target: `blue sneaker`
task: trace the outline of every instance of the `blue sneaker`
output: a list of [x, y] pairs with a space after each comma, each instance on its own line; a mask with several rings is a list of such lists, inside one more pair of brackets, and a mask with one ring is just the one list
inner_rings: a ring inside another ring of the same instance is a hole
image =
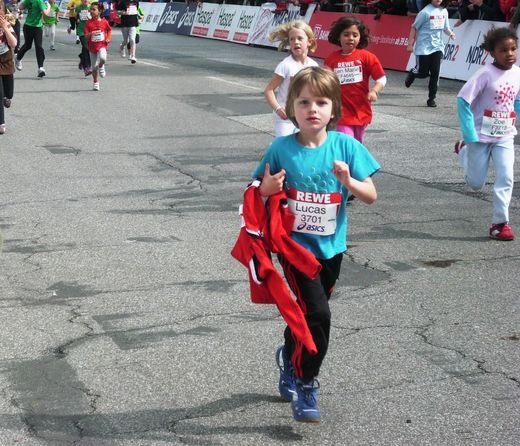
[[277, 349], [276, 354], [276, 362], [278, 366], [280, 371], [279, 386], [279, 391], [280, 395], [284, 400], [288, 402], [292, 401], [296, 394], [296, 388], [293, 367], [289, 359], [285, 355], [284, 345]]
[[296, 379], [296, 395], [293, 400], [292, 403], [293, 416], [296, 421], [303, 422], [320, 422], [321, 414], [320, 416], [320, 411], [317, 405], [317, 392], [319, 388], [319, 382], [317, 379], [313, 379], [306, 381]]

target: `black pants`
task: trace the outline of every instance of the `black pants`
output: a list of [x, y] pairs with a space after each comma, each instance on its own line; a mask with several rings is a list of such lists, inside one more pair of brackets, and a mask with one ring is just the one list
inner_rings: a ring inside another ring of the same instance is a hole
[[0, 124], [5, 124], [5, 118], [3, 100], [4, 97], [12, 99], [14, 92], [14, 77], [11, 73], [11, 75], [0, 75], [1, 80], [0, 85]]
[[443, 55], [443, 51], [438, 51], [431, 54], [417, 56], [418, 60], [418, 65], [410, 71], [414, 78], [423, 78], [430, 77], [428, 87], [429, 92], [428, 99], [435, 99], [438, 88], [440, 73], [440, 68]]
[[85, 68], [90, 68], [91, 66], [90, 56], [88, 48], [88, 41], [86, 37], [84, 36], [80, 36], [81, 47], [82, 47], [80, 55], [79, 55], [82, 67]]
[[[318, 376], [321, 365], [328, 349], [330, 333], [331, 315], [329, 305], [329, 299], [339, 275], [343, 254], [339, 254], [332, 258], [327, 260], [318, 259], [322, 266], [321, 274], [313, 281], [288, 264], [283, 258], [279, 258], [287, 281], [297, 300], [305, 316], [306, 321], [318, 351], [317, 355], [311, 356], [303, 346], [298, 347], [291, 331], [287, 326], [284, 334], [286, 355], [290, 357], [297, 377], [308, 380]], [[299, 347], [302, 352], [297, 352]]]
[[45, 58], [44, 50], [42, 44], [43, 35], [43, 31], [42, 27], [35, 27], [24, 24], [23, 28], [24, 40], [24, 44], [19, 50], [17, 54], [17, 59], [21, 61], [27, 51], [32, 48], [33, 40], [35, 45], [36, 56], [38, 67], [43, 67]]
[[69, 22], [70, 26], [69, 26], [71, 30], [75, 30], [76, 28], [77, 18], [75, 17], [69, 17]]
[[18, 51], [20, 47], [21, 34], [20, 33], [20, 27], [21, 27], [19, 19], [16, 19], [15, 26], [14, 24], [13, 30], [14, 30], [16, 35], [17, 41], [16, 47], [14, 48], [14, 52], [15, 54], [19, 52]]

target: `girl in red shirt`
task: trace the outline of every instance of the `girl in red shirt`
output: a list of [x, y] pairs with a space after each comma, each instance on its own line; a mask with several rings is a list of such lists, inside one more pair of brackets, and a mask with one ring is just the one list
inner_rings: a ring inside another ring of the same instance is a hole
[[[369, 32], [363, 22], [353, 17], [343, 17], [332, 24], [331, 30], [328, 37], [329, 42], [340, 47], [341, 49], [329, 55], [325, 60], [325, 66], [335, 72], [340, 81], [342, 93], [342, 115], [337, 124], [336, 130], [351, 136], [363, 143], [366, 126], [371, 123], [372, 117], [371, 103], [377, 101], [378, 95], [383, 89], [386, 83], [385, 73], [377, 57], [370, 52], [364, 49], [369, 44]], [[375, 80], [375, 84], [370, 89], [369, 82], [370, 77]]]
[[91, 19], [88, 20], [84, 28], [84, 34], [88, 41], [88, 48], [90, 55], [91, 65], [93, 68], [92, 74], [93, 78], [93, 90], [99, 91], [99, 77], [105, 77], [105, 65], [107, 58], [107, 51], [108, 45], [111, 40], [111, 28], [108, 22], [103, 16], [104, 6], [97, 2], [93, 2], [90, 6]]

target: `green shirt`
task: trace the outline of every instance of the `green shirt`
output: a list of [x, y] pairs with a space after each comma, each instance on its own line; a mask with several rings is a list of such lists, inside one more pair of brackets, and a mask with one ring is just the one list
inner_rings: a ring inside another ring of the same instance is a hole
[[42, 14], [45, 9], [46, 11], [46, 3], [42, 0], [24, 0], [22, 4], [26, 8], [27, 12], [27, 16], [25, 21], [25, 25], [41, 28], [43, 26], [42, 21]]
[[57, 24], [58, 22], [58, 14], [60, 9], [58, 5], [55, 3], [50, 6], [50, 12], [48, 16], [43, 15], [43, 24], [46, 25], [50, 25]]
[[[77, 14], [77, 30], [76, 32], [79, 37], [84, 36], [84, 28], [87, 21], [90, 17], [90, 13], [89, 12], [90, 6], [81, 4], [75, 8], [75, 10]], [[82, 13], [81, 11], [87, 11]]]

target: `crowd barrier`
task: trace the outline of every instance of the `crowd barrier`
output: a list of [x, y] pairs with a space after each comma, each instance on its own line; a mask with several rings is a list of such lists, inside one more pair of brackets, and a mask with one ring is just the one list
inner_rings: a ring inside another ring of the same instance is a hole
[[[278, 43], [268, 42], [269, 33], [279, 25], [295, 19], [301, 19], [309, 23], [317, 38], [318, 48], [313, 57], [323, 58], [339, 48], [330, 44], [327, 39], [331, 24], [345, 13], [341, 13], [315, 11], [315, 5], [310, 5], [304, 17], [300, 15], [300, 8], [290, 4], [286, 12], [274, 13], [275, 3], [266, 3], [259, 7], [211, 3], [202, 4], [178, 2], [162, 3], [140, 2], [145, 15], [141, 28], [145, 31], [164, 32], [229, 41], [240, 44], [277, 47]], [[443, 62], [441, 66], [441, 77], [452, 79], [466, 80], [479, 68], [490, 61], [489, 53], [479, 47], [487, 30], [492, 26], [503, 27], [506, 23], [475, 20], [467, 21], [457, 28], [453, 28], [455, 20], [450, 19], [450, 23], [456, 34], [455, 40], [446, 38], [446, 43]], [[370, 30], [370, 42], [367, 49], [377, 55], [384, 68], [405, 71], [415, 66], [415, 56], [407, 51], [408, 37], [414, 17], [383, 15], [379, 20], [375, 20], [373, 15], [346, 13], [362, 20]], [[66, 0], [62, 0], [61, 13], [66, 13]]]

